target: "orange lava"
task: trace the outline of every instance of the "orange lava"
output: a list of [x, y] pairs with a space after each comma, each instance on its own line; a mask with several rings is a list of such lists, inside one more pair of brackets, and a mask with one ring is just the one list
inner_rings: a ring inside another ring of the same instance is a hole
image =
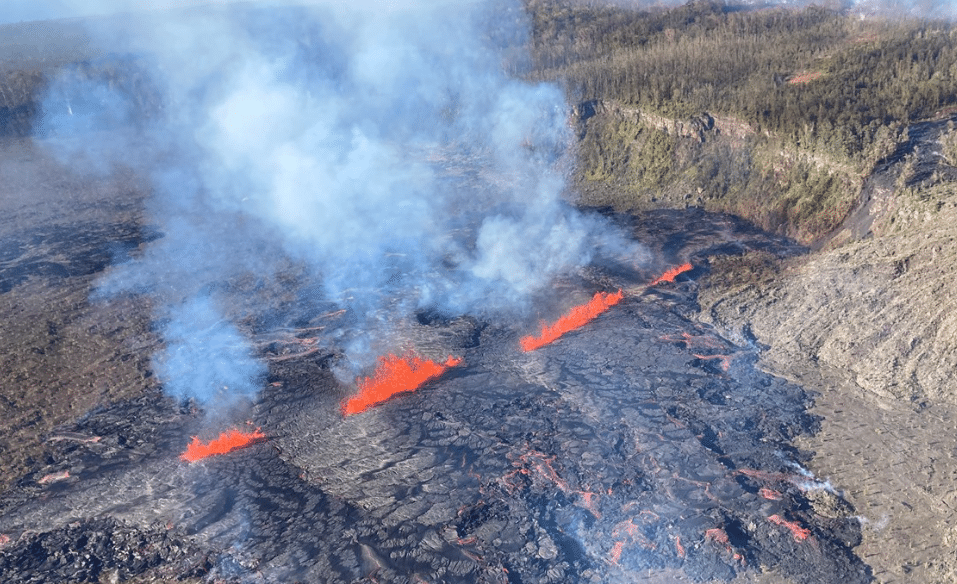
[[705, 531], [705, 539], [713, 541], [725, 545], [729, 545], [729, 538], [727, 534], [723, 529], [719, 528], [712, 528]]
[[693, 268], [691, 263], [686, 263], [679, 266], [669, 269], [651, 283], [650, 286], [654, 286], [666, 282], [674, 282], [674, 279], [680, 274], [692, 270]]
[[47, 474], [38, 480], [38, 484], [47, 484], [64, 480], [69, 479], [71, 476], [68, 470]]
[[415, 391], [427, 381], [444, 373], [448, 368], [459, 365], [463, 359], [449, 356], [443, 365], [410, 354], [402, 358], [392, 354], [385, 357], [380, 357], [374, 375], [357, 381], [359, 392], [347, 400], [343, 407], [344, 415], [350, 415], [364, 411], [371, 406], [382, 402], [398, 393]]
[[705, 539], [707, 540], [723, 546], [726, 551], [737, 561], [744, 562], [744, 557], [733, 549], [730, 543], [730, 540], [726, 532], [721, 528], [716, 528], [705, 530]]
[[220, 455], [255, 444], [264, 440], [266, 436], [258, 429], [250, 433], [239, 432], [235, 428], [223, 433], [217, 438], [205, 444], [196, 436], [192, 436], [192, 441], [180, 458], [189, 462], [194, 462], [215, 455]]
[[768, 517], [768, 520], [778, 525], [788, 528], [794, 536], [796, 541], [802, 541], [808, 538], [811, 533], [809, 529], [803, 528], [796, 522], [787, 521], [778, 515], [775, 514]]
[[623, 292], [620, 290], [614, 294], [598, 291], [588, 303], [573, 307], [571, 311], [561, 317], [551, 325], [543, 325], [539, 337], [529, 336], [523, 337], [520, 341], [520, 345], [523, 351], [528, 352], [539, 348], [556, 340], [565, 333], [583, 326], [619, 302], [623, 297]]
[[624, 548], [624, 541], [619, 541], [614, 544], [612, 549], [609, 553], [609, 559], [612, 564], [617, 565], [619, 564], [622, 552]]
[[592, 513], [596, 519], [601, 519], [602, 517], [598, 504], [600, 499], [598, 494], [588, 491], [578, 491], [581, 498], [581, 503], [576, 503], [576, 504]]
[[[657, 549], [657, 545], [643, 534], [640, 526], [634, 523], [634, 517], [627, 520], [619, 522], [614, 528], [611, 535], [614, 538], [624, 538], [616, 541], [609, 555], [609, 561], [613, 564], [617, 565], [620, 560], [622, 552], [626, 546], [637, 544], [646, 549], [651, 550]], [[658, 517], [656, 514], [649, 512], [650, 516]], [[639, 514], [639, 520], [645, 512]]]
[[781, 500], [783, 497], [780, 492], [766, 487], [762, 487], [759, 491], [760, 496], [766, 499], [771, 500]]

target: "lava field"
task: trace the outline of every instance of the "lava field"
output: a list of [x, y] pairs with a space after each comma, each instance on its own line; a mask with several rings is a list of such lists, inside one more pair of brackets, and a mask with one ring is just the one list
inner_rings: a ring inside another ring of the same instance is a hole
[[[97, 582], [105, 578], [239, 582], [592, 582], [726, 581], [763, 573], [795, 583], [871, 582], [870, 570], [853, 552], [861, 537], [859, 521], [838, 490], [803, 469], [812, 454], [795, 449], [793, 438], [816, 430], [817, 420], [807, 412], [814, 397], [795, 385], [755, 368], [761, 348], [747, 338], [730, 339], [696, 320], [698, 280], [708, 272], [710, 256], [758, 249], [785, 256], [802, 250], [728, 217], [691, 210], [651, 213], [619, 221], [651, 251], [657, 271], [623, 274], [595, 266], [555, 286], [556, 304], [568, 309], [600, 291], [624, 291], [620, 300], [581, 326], [538, 348], [522, 351], [521, 338], [539, 332], [465, 316], [421, 312], [406, 326], [404, 344], [430, 358], [462, 359], [424, 382], [416, 392], [405, 392], [346, 416], [342, 404], [356, 391], [335, 378], [336, 346], [317, 340], [322, 328], [305, 317], [281, 339], [264, 333], [257, 346], [269, 369], [266, 387], [253, 405], [211, 419], [192, 402], [178, 402], [158, 390], [101, 406], [46, 437], [43, 455], [0, 496], [0, 571], [5, 582]], [[247, 446], [191, 462], [181, 457], [194, 434], [207, 440], [229, 428], [257, 436]], [[688, 262], [693, 268], [651, 285], [666, 269]], [[349, 317], [340, 311], [322, 316], [327, 321]], [[3, 269], [16, 270], [15, 257]]]

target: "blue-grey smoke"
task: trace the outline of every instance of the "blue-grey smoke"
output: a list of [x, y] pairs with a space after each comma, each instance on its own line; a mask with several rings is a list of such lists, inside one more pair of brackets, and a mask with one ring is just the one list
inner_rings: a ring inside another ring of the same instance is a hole
[[210, 298], [196, 297], [174, 310], [170, 321], [162, 328], [167, 347], [164, 353], [156, 356], [153, 366], [168, 392], [181, 399], [191, 398], [203, 405], [214, 404], [220, 407], [241, 398], [254, 399], [266, 374], [266, 367], [255, 359], [245, 339], [233, 324], [220, 317]]
[[[329, 2], [255, 3], [160, 12], [114, 19], [121, 27], [97, 26], [101, 39], [137, 56], [162, 107], [130, 123], [136, 95], [64, 76], [52, 85], [37, 126], [48, 133], [83, 131], [82, 150], [134, 168], [152, 179], [154, 195], [147, 211], [164, 236], [146, 247], [136, 260], [114, 267], [100, 285], [101, 293], [132, 291], [153, 295], [168, 349], [154, 360], [166, 384], [177, 396], [194, 397], [213, 407], [225, 388], [247, 396], [262, 372], [236, 323], [251, 315], [228, 292], [238, 280], [272, 281], [291, 265], [322, 295], [322, 301], [349, 310], [349, 331], [326, 330], [348, 349], [348, 362], [358, 368], [370, 364], [374, 347], [386, 346], [394, 323], [421, 307], [493, 318], [521, 314], [547, 283], [590, 262], [596, 250], [638, 261], [643, 253], [599, 218], [578, 212], [561, 199], [572, 143], [562, 91], [550, 84], [530, 83], [505, 75], [500, 39], [522, 40], [523, 14], [518, 0], [497, 2], [426, 0]], [[117, 118], [127, 121], [126, 130], [115, 129]], [[84, 95], [84, 109], [71, 106]]]

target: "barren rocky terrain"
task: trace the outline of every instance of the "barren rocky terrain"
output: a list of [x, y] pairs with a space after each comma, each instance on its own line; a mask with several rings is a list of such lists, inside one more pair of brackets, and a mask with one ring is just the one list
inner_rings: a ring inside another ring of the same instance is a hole
[[150, 331], [149, 313], [141, 298], [117, 298], [99, 301], [92, 298], [95, 277], [105, 266], [138, 245], [142, 237], [137, 228], [144, 191], [123, 173], [98, 177], [73, 173], [29, 139], [9, 138], [0, 140], [0, 302], [0, 368], [3, 372], [1, 405], [3, 439], [0, 443], [0, 486], [7, 486], [18, 477], [24, 466], [39, 458], [43, 439], [59, 424], [66, 423], [105, 403], [137, 395], [156, 384], [148, 370], [149, 348], [159, 341]]
[[[796, 257], [802, 248], [734, 219], [693, 210], [663, 211], [617, 221], [645, 245], [656, 266], [624, 271], [595, 266], [557, 284], [554, 291], [561, 305], [584, 301], [595, 287], [623, 288], [627, 295], [620, 305], [585, 328], [527, 356], [517, 349], [520, 326], [422, 313], [403, 332], [407, 343], [430, 352], [459, 354], [466, 363], [430, 386], [353, 417], [343, 418], [337, 404], [351, 391], [331, 375], [336, 345], [316, 342], [322, 328], [346, 317], [342, 312], [303, 315], [292, 328], [257, 331], [254, 317], [247, 326], [269, 367], [268, 384], [255, 404], [228, 420], [207, 419], [195, 405], [167, 398], [152, 372], [151, 358], [158, 346], [147, 301], [132, 295], [101, 299], [96, 293], [97, 275], [155, 237], [139, 212], [145, 190], [119, 168], [108, 176], [81, 176], [42, 153], [31, 140], [9, 143], [8, 184], [40, 194], [27, 201], [12, 186], [6, 197], [4, 281], [4, 392], [7, 420], [2, 437], [6, 486], [0, 498], [0, 570], [10, 582], [215, 580], [222, 581], [412, 581], [429, 575], [441, 581], [501, 581], [504, 573], [525, 582], [700, 581], [769, 582], [869, 582], [871, 569], [857, 553], [863, 529], [844, 497], [803, 468], [811, 452], [795, 447], [798, 436], [815, 434], [820, 421], [807, 413], [810, 397], [800, 385], [754, 370], [758, 349], [749, 341], [729, 341], [696, 321], [698, 279], [707, 273], [707, 258], [762, 251], [776, 258]], [[214, 433], [217, 425], [247, 420], [269, 438], [245, 451], [191, 465], [178, 458], [190, 435]], [[648, 288], [656, 272], [686, 260], [697, 267], [670, 284]], [[230, 295], [249, 300], [242, 283], [229, 283]]]

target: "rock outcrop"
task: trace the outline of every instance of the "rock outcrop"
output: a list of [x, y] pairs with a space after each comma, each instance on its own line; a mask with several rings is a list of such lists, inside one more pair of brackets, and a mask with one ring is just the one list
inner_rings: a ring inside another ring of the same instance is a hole
[[[819, 362], [845, 372], [858, 386], [884, 398], [905, 399], [921, 405], [925, 400], [957, 402], [954, 380], [957, 369], [957, 298], [952, 289], [957, 270], [957, 187], [949, 182], [926, 190], [902, 189], [893, 194], [892, 209], [876, 222], [867, 238], [784, 265], [751, 256], [716, 265], [710, 286], [701, 292], [702, 318], [726, 329], [753, 334], [757, 341], [770, 346], [765, 359], [784, 372], [808, 362]], [[737, 282], [732, 272], [745, 278]]]

